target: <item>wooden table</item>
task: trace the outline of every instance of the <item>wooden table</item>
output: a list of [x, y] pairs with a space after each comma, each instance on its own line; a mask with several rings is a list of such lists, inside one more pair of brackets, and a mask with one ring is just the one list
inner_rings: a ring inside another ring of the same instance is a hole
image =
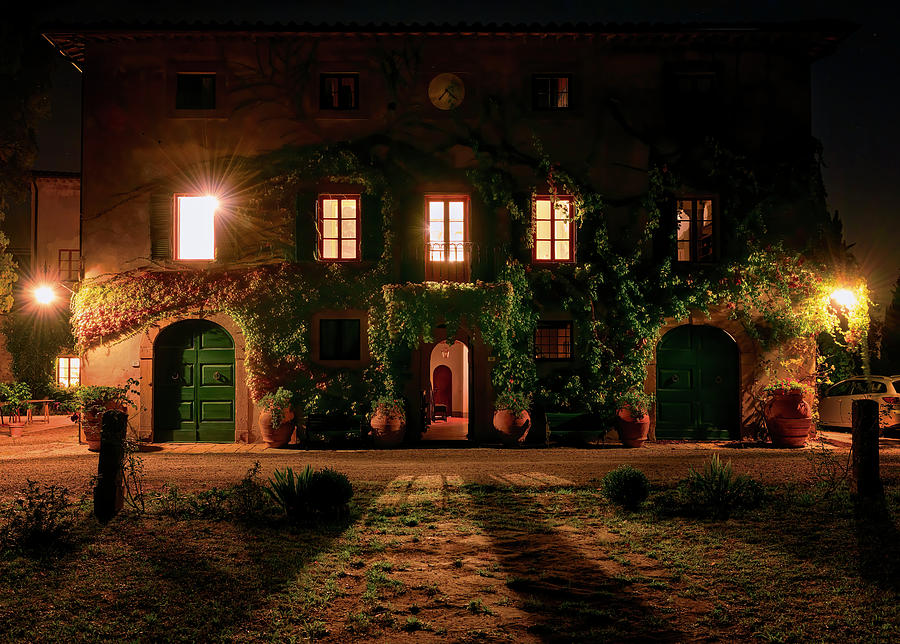
[[50, 418], [49, 407], [50, 403], [55, 402], [51, 399], [44, 399], [40, 400], [31, 400], [25, 401], [29, 404], [42, 404], [42, 414], [43, 418], [38, 420], [33, 419], [33, 410], [29, 406], [26, 417], [26, 422], [43, 422], [50, 423]]

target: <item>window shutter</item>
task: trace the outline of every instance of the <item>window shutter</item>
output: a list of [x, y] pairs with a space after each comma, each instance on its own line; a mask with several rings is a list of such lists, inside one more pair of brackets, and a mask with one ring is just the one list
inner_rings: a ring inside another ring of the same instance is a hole
[[318, 246], [319, 239], [317, 215], [317, 194], [313, 192], [307, 192], [298, 194], [296, 205], [295, 252], [295, 261], [316, 261], [318, 257]]
[[381, 207], [382, 203], [380, 196], [363, 192], [360, 197], [361, 237], [360, 241], [361, 247], [361, 259], [365, 261], [378, 261], [381, 257], [383, 250], [383, 223]]
[[150, 253], [152, 259], [163, 260], [172, 258], [172, 237], [174, 232], [173, 209], [174, 198], [173, 193], [167, 192], [151, 193], [149, 208], [150, 240]]

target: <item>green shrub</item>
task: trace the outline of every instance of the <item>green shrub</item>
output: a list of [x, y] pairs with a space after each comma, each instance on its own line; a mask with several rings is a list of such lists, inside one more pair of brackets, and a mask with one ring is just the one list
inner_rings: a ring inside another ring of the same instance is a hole
[[625, 508], [634, 509], [641, 505], [647, 499], [650, 489], [650, 482], [642, 471], [629, 465], [621, 465], [605, 475], [602, 481], [604, 493], [610, 501]]
[[325, 514], [340, 515], [347, 515], [349, 504], [353, 494], [353, 488], [348, 478], [345, 474], [329, 468], [314, 472], [309, 481], [308, 490], [310, 504], [315, 511]]
[[11, 506], [7, 507], [0, 516], [3, 521], [0, 530], [0, 545], [4, 548], [37, 551], [66, 545], [70, 542], [75, 521], [73, 507], [68, 498], [68, 492], [66, 488], [53, 485], [44, 486], [28, 479], [27, 487]]
[[230, 491], [229, 508], [232, 515], [245, 520], [257, 518], [265, 514], [270, 507], [269, 498], [259, 480], [260, 463], [256, 461], [240, 482], [232, 487]]
[[735, 475], [730, 461], [723, 463], [718, 454], [714, 454], [702, 472], [698, 472], [691, 468], [687, 478], [680, 487], [687, 506], [693, 513], [717, 519], [726, 519], [734, 512], [753, 508], [760, 504], [764, 496], [764, 492], [760, 484], [746, 475]]

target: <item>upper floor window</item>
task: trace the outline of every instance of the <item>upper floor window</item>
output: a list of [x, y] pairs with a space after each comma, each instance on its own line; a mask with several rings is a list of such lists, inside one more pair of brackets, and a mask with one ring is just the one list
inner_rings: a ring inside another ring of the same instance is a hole
[[438, 281], [443, 280], [467, 280], [471, 253], [470, 243], [468, 239], [468, 222], [469, 198], [462, 196], [426, 196], [427, 225], [426, 258], [426, 279]]
[[682, 262], [693, 262], [710, 261], [715, 260], [714, 199], [710, 197], [680, 198], [676, 199], [677, 251], [677, 261]]
[[532, 90], [533, 106], [535, 110], [565, 110], [571, 108], [571, 75], [540, 74], [532, 77]]
[[60, 281], [66, 281], [71, 282], [78, 281], [80, 277], [80, 253], [79, 249], [60, 249], [58, 259], [58, 271]]
[[359, 108], [359, 75], [355, 73], [345, 73], [335, 74], [320, 74], [320, 109], [327, 110], [354, 110]]
[[572, 358], [572, 332], [573, 326], [572, 322], [539, 322], [535, 331], [535, 358], [539, 360], [560, 360]]
[[180, 110], [216, 110], [216, 73], [180, 72], [176, 74], [175, 109]]
[[80, 358], [73, 356], [59, 356], [56, 361], [56, 378], [57, 384], [61, 387], [68, 387], [80, 385]]
[[319, 237], [319, 258], [326, 261], [358, 261], [360, 256], [360, 228], [359, 224], [360, 212], [360, 195], [319, 195], [319, 219], [318, 223]]
[[357, 318], [320, 318], [319, 323], [319, 359], [325, 361], [356, 361], [361, 359], [361, 320]]
[[675, 85], [675, 90], [679, 98], [689, 101], [698, 102], [708, 98], [715, 92], [716, 80], [716, 75], [713, 71], [702, 69], [695, 70], [682, 70], [676, 71], [674, 75]]
[[175, 195], [175, 229], [176, 246], [175, 259], [180, 260], [215, 260], [215, 214], [219, 204], [217, 198], [210, 196], [182, 195]]
[[539, 262], [574, 262], [575, 232], [575, 227], [571, 217], [574, 213], [571, 197], [563, 197], [541, 196], [534, 199], [534, 261]]

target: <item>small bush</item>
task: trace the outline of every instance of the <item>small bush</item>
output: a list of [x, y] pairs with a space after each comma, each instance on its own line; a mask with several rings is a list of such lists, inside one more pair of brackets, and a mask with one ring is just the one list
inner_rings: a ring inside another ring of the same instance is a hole
[[606, 474], [602, 479], [604, 493], [611, 502], [629, 509], [636, 509], [647, 499], [650, 489], [650, 484], [645, 474], [640, 470], [628, 465], [622, 465]]
[[256, 461], [240, 482], [232, 487], [230, 491], [229, 507], [230, 511], [235, 517], [246, 520], [257, 518], [265, 514], [270, 505], [265, 489], [259, 480], [260, 463]]
[[290, 468], [275, 471], [265, 490], [268, 494], [282, 509], [289, 520], [298, 521], [310, 517], [315, 514], [345, 514], [352, 495], [352, 486], [344, 474], [327, 468], [316, 472], [308, 464], [298, 475]]
[[687, 478], [681, 487], [685, 501], [693, 513], [717, 519], [727, 519], [733, 512], [746, 510], [759, 506], [764, 496], [764, 492], [760, 484], [746, 475], [735, 475], [730, 462], [723, 463], [717, 454], [714, 454], [702, 473], [691, 469]]
[[0, 545], [4, 548], [17, 548], [22, 550], [35, 551], [48, 549], [65, 545], [70, 542], [75, 521], [73, 507], [68, 498], [68, 492], [66, 488], [53, 485], [44, 486], [28, 479], [27, 487], [19, 498], [0, 515], [4, 521], [0, 531]]
[[282, 509], [288, 519], [294, 521], [300, 520], [306, 517], [309, 511], [309, 483], [314, 471], [308, 464], [299, 474], [295, 474], [292, 468], [288, 467], [284, 471], [276, 469], [265, 490], [269, 495]]
[[309, 481], [308, 490], [310, 504], [314, 510], [324, 514], [340, 515], [342, 516], [347, 514], [353, 493], [353, 488], [348, 478], [345, 474], [329, 468], [314, 472]]

